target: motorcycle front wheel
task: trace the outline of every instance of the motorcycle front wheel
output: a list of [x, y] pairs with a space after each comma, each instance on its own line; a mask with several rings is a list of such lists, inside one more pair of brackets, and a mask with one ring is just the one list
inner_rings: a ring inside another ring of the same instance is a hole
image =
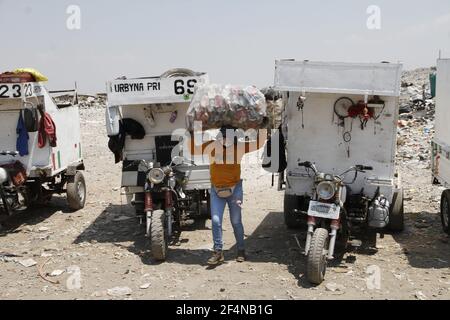
[[321, 228], [317, 228], [314, 232], [311, 242], [310, 249], [308, 253], [307, 260], [307, 277], [308, 281], [312, 283], [317, 285], [323, 282], [325, 276], [327, 265], [327, 258], [329, 238], [329, 233], [327, 229]]
[[150, 224], [150, 239], [151, 255], [155, 260], [162, 261], [166, 260], [167, 251], [168, 245], [166, 222], [166, 216], [164, 210], [155, 210], [152, 214]]

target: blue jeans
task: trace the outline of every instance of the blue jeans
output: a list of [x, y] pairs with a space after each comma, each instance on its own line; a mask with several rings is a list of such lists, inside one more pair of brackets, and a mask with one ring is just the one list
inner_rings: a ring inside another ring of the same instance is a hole
[[230, 213], [230, 218], [237, 244], [238, 250], [244, 250], [244, 230], [242, 222], [241, 207], [243, 200], [243, 195], [242, 180], [236, 186], [232, 195], [227, 198], [220, 198], [217, 194], [215, 188], [211, 186], [211, 206], [212, 228], [214, 246], [214, 250], [221, 251], [223, 248], [222, 225], [225, 206], [227, 203], [228, 205]]

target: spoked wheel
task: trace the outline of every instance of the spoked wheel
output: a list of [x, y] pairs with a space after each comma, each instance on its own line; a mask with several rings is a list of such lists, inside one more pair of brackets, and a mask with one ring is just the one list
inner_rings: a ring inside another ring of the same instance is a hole
[[84, 177], [82, 173], [78, 171], [73, 177], [70, 177], [67, 183], [67, 199], [70, 209], [75, 210], [79, 210], [84, 208], [86, 200], [86, 185]]
[[444, 190], [441, 197], [441, 220], [444, 232], [448, 234], [450, 234], [449, 222], [450, 214], [450, 190]]
[[307, 258], [307, 279], [312, 283], [317, 285], [323, 282], [325, 276], [327, 264], [327, 258], [329, 238], [329, 233], [327, 229], [321, 228], [317, 228], [314, 232], [311, 242], [310, 250], [309, 250]]
[[168, 246], [167, 225], [166, 227], [167, 221], [166, 216], [164, 210], [155, 210], [152, 214], [150, 224], [150, 230], [151, 254], [155, 260], [162, 261], [166, 260], [167, 250]]

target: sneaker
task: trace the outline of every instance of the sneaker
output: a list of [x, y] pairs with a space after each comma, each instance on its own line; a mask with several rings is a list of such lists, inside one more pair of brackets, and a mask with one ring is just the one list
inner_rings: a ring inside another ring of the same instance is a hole
[[224, 256], [222, 251], [214, 251], [213, 255], [212, 256], [207, 262], [208, 265], [217, 265], [223, 262], [224, 262]]
[[236, 261], [239, 262], [244, 262], [246, 259], [245, 250], [238, 250]]

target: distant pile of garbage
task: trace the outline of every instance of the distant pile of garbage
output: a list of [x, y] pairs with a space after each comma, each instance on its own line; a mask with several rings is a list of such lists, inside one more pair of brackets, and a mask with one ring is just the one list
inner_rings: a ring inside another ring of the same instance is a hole
[[433, 68], [422, 68], [404, 72], [402, 76], [400, 103], [399, 111], [400, 115], [399, 117], [401, 121], [406, 121], [416, 119], [434, 120], [435, 106], [435, 102], [432, 93], [432, 87], [430, 81], [430, 76], [433, 72]]
[[399, 147], [397, 153], [398, 161], [417, 164], [421, 163], [428, 167], [431, 154], [430, 149], [431, 140], [434, 134], [435, 106], [435, 101], [431, 94], [432, 90], [430, 82], [430, 75], [435, 71], [431, 68], [422, 68], [404, 72], [402, 76], [401, 90], [398, 127], [398, 138], [397, 143]]
[[106, 106], [106, 95], [104, 94], [98, 94], [94, 96], [82, 95], [78, 95], [78, 99], [80, 108], [105, 108]]
[[[78, 104], [81, 109], [104, 108], [106, 107], [106, 94], [88, 95], [78, 94]], [[74, 103], [73, 102], [73, 98], [74, 99], [73, 95], [59, 95], [61, 96], [53, 97], [57, 104], [61, 104], [61, 105]]]

